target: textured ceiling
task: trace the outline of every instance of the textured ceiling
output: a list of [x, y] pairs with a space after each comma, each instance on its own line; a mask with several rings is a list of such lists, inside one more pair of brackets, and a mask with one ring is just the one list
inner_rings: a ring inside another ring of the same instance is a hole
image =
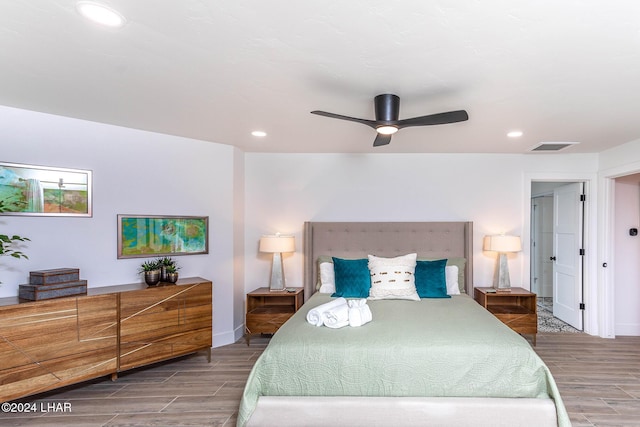
[[[117, 0], [103, 1], [127, 17], [127, 26], [118, 30], [101, 28], [81, 18], [71, 0], [1, 0], [0, 5], [0, 104], [9, 106], [232, 145], [246, 151], [275, 152], [455, 152], [524, 153], [541, 142], [581, 142], [561, 152], [595, 152], [640, 138], [640, 1], [542, 0], [449, 0], [435, 1], [319, 0], [311, 1]], [[375, 131], [361, 124], [312, 115], [314, 109], [373, 120], [373, 96], [391, 92], [401, 97], [400, 119], [466, 108], [470, 121], [455, 124], [402, 129], [387, 147], [372, 148]], [[522, 129], [524, 136], [514, 141], [505, 136], [511, 129]], [[256, 128], [269, 133], [262, 140], [249, 135]]]

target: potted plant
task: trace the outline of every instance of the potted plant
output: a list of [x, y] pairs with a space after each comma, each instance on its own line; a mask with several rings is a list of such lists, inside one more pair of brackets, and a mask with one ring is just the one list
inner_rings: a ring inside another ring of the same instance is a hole
[[158, 261], [154, 260], [155, 261], [146, 261], [142, 263], [140, 267], [139, 272], [144, 275], [145, 282], [150, 286], [155, 286], [160, 282], [160, 278], [161, 270]]
[[175, 263], [165, 267], [166, 271], [166, 281], [170, 283], [176, 283], [178, 279], [178, 271], [180, 268]]
[[159, 258], [158, 257], [157, 262], [161, 270], [160, 277], [160, 281], [164, 282], [168, 281], [167, 278], [167, 267], [174, 267], [176, 266], [176, 262], [170, 257], [162, 257], [164, 258]]
[[[28, 259], [27, 255], [20, 251], [13, 249], [12, 246], [19, 242], [31, 241], [29, 238], [16, 235], [8, 235], [0, 234], [0, 256], [11, 256], [19, 259], [21, 258]], [[0, 200], [0, 213], [7, 211], [2, 200]]]

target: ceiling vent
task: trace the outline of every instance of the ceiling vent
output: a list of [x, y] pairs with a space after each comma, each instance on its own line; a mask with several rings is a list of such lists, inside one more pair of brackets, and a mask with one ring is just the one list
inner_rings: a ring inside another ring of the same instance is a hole
[[530, 149], [531, 152], [553, 152], [562, 150], [573, 145], [579, 144], [577, 142], [542, 142]]

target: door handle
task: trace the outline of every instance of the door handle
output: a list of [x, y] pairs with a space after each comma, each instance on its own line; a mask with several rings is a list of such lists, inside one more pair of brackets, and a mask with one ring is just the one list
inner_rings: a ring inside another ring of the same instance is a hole
[[556, 257], [555, 256], [551, 256], [550, 259], [552, 261], [556, 261]]

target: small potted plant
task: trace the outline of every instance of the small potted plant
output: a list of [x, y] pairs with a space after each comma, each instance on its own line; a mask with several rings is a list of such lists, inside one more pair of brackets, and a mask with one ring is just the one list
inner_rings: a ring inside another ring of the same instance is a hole
[[165, 267], [166, 271], [166, 281], [170, 283], [176, 283], [178, 279], [178, 271], [180, 267], [178, 267], [175, 263]]
[[160, 278], [161, 270], [158, 261], [145, 261], [140, 267], [139, 272], [144, 275], [145, 282], [150, 286], [155, 286], [160, 282]]
[[160, 281], [163, 282], [167, 282], [167, 267], [174, 267], [176, 266], [176, 262], [170, 257], [162, 257], [164, 258], [159, 258], [158, 257], [157, 262], [161, 270], [160, 277]]

